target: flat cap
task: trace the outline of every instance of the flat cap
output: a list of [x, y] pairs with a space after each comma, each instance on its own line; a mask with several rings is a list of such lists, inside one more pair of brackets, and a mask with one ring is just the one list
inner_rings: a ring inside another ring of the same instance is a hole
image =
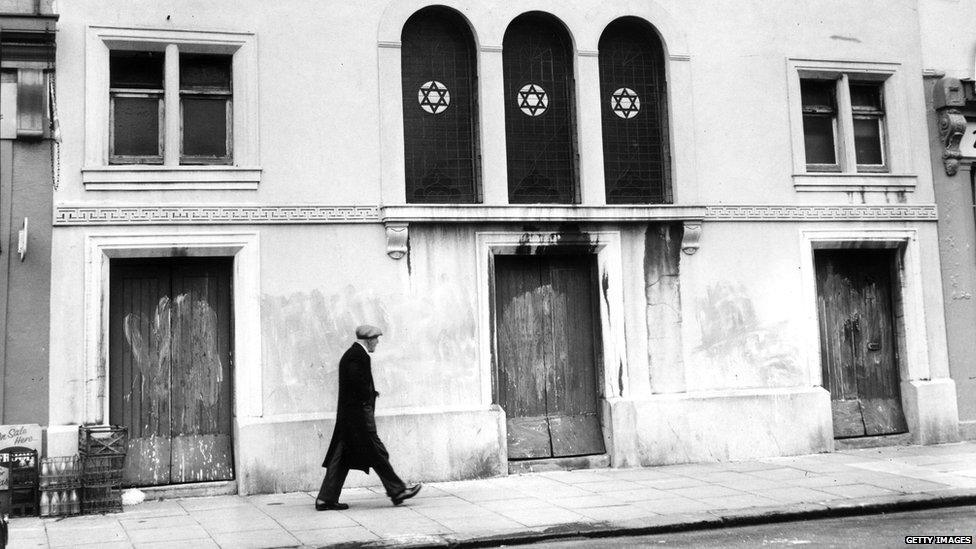
[[367, 339], [375, 337], [382, 335], [382, 331], [378, 327], [371, 325], [361, 325], [356, 328], [355, 332], [358, 339]]

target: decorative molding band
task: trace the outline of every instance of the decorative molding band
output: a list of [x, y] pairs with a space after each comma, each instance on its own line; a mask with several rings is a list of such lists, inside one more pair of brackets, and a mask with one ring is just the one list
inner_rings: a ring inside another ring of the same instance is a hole
[[56, 210], [53, 224], [57, 226], [84, 225], [172, 225], [195, 224], [302, 224], [379, 222], [379, 210], [378, 206], [116, 206], [59, 206]]
[[378, 41], [376, 45], [380, 48], [386, 48], [401, 49], [401, 42], [395, 41]]
[[384, 223], [390, 225], [405, 225], [411, 223], [567, 222], [615, 223], [670, 221], [931, 221], [938, 219], [935, 205], [889, 205], [813, 205], [791, 206], [786, 205], [682, 206], [413, 206], [315, 206], [219, 206], [57, 206], [53, 223], [56, 226], [103, 225], [182, 225], [269, 224]]
[[691, 55], [689, 54], [671, 54], [673, 55], [669, 55], [669, 59], [673, 61], [690, 61], [691, 59]]
[[599, 52], [595, 50], [578, 50], [577, 55], [581, 57], [599, 57]]
[[503, 46], [499, 45], [482, 45], [479, 50], [483, 52], [494, 53], [503, 53]]
[[752, 221], [837, 221], [937, 221], [937, 210], [935, 205], [862, 205], [848, 206], [706, 206], [705, 220]]

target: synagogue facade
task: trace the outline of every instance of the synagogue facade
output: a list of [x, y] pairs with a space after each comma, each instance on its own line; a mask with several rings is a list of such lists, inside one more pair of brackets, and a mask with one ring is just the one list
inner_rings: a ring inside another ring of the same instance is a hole
[[378, 392], [377, 424], [399, 473], [409, 480], [467, 479], [549, 467], [626, 467], [825, 452], [853, 441], [931, 444], [959, 439], [956, 387], [949, 371], [933, 175], [924, 127], [927, 119], [917, 4], [914, 0], [788, 4], [771, 11], [762, 3], [607, 0], [313, 2], [86, 0], [59, 3], [56, 76], [61, 145], [53, 209], [47, 447], [49, 455], [73, 454], [78, 424], [109, 423], [129, 426], [126, 483], [137, 487], [216, 482], [241, 493], [309, 490], [318, 484], [335, 417], [337, 362], [361, 322], [385, 331], [371, 362]]

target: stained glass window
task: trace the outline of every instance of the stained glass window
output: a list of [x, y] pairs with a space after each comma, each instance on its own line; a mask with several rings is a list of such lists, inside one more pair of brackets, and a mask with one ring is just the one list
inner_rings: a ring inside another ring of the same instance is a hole
[[654, 29], [641, 19], [627, 17], [616, 20], [607, 26], [599, 42], [599, 59], [606, 198], [608, 204], [637, 203], [671, 203], [670, 162], [666, 84], [663, 46]]
[[406, 202], [415, 203], [480, 203], [478, 154], [476, 57], [473, 37], [467, 24], [459, 14], [446, 8], [432, 7], [418, 11], [406, 23], [402, 31], [401, 61], [405, 151]]
[[509, 199], [510, 203], [575, 203], [579, 201], [577, 186], [577, 159], [575, 137], [573, 50], [569, 36], [562, 24], [547, 14], [532, 12], [517, 17], [507, 28], [503, 42], [503, 58]]

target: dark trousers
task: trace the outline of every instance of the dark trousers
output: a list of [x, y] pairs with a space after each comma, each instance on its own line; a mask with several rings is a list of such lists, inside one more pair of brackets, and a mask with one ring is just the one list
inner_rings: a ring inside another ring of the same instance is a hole
[[[374, 457], [370, 466], [376, 473], [380, 479], [388, 496], [392, 497], [402, 492], [407, 487], [395, 472], [389, 462], [389, 456], [388, 452], [376, 432], [367, 434], [371, 439], [371, 443], [374, 449]], [[323, 502], [332, 503], [338, 502], [343, 485], [349, 469], [342, 464], [342, 456], [344, 448], [343, 442], [339, 442], [331, 459], [326, 465], [327, 471], [322, 483], [317, 499]]]

